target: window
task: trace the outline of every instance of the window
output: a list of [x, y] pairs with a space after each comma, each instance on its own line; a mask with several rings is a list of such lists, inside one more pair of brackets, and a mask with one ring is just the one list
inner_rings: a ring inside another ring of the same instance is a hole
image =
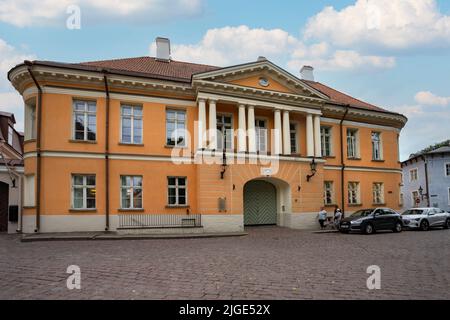
[[349, 182], [348, 185], [348, 203], [351, 204], [355, 205], [360, 203], [360, 193], [359, 182]]
[[321, 127], [321, 142], [322, 156], [324, 157], [331, 156], [331, 127]]
[[266, 153], [267, 151], [267, 131], [266, 120], [256, 119], [255, 121], [255, 125], [256, 141], [257, 151], [261, 153]]
[[169, 206], [180, 206], [187, 205], [187, 178], [185, 177], [168, 177], [168, 202]]
[[96, 205], [96, 175], [72, 175], [72, 194], [73, 192], [72, 201], [72, 209], [95, 209]]
[[142, 106], [121, 105], [121, 142], [131, 144], [142, 144]]
[[372, 132], [372, 159], [375, 160], [382, 160], [382, 154], [381, 137], [381, 133], [379, 132]]
[[96, 101], [86, 101], [76, 100], [73, 102], [74, 114], [74, 126], [73, 124], [74, 132], [74, 140], [95, 141], [96, 139]]
[[324, 184], [324, 203], [325, 205], [329, 205], [333, 204], [334, 200], [334, 196], [333, 183], [332, 181], [325, 181]]
[[446, 163], [445, 166], [445, 172], [447, 177], [450, 177], [450, 163]]
[[296, 154], [299, 153], [298, 147], [297, 142], [298, 144], [297, 129], [297, 124], [295, 123], [290, 123], [290, 136], [291, 152], [292, 154]]
[[217, 115], [217, 129], [218, 133], [217, 140], [217, 149], [220, 150], [224, 149], [224, 141], [226, 141], [226, 145], [225, 148], [228, 149], [232, 149], [233, 142], [232, 117], [231, 115]]
[[168, 146], [185, 147], [186, 145], [186, 138], [185, 134], [186, 126], [186, 112], [183, 110], [166, 110], [166, 143]]
[[358, 130], [356, 129], [347, 129], [347, 157], [350, 158], [358, 158]]
[[142, 176], [121, 176], [121, 209], [143, 209], [142, 200]]
[[32, 207], [35, 206], [35, 176], [33, 175], [26, 175], [24, 181], [24, 206]]
[[13, 142], [13, 135], [14, 129], [10, 126], [8, 126], [8, 144], [12, 146]]
[[420, 199], [419, 192], [417, 191], [413, 191], [412, 194], [412, 206], [415, 207], [419, 204], [420, 204]]
[[412, 169], [409, 171], [410, 175], [410, 182], [417, 181], [418, 179], [418, 169], [416, 168], [414, 169]]
[[373, 183], [373, 203], [376, 204], [383, 204], [384, 202], [384, 187], [383, 183]]

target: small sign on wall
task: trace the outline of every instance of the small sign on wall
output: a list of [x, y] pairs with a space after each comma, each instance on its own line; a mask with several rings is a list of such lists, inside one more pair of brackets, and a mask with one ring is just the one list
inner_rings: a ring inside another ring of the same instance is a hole
[[265, 176], [270, 176], [274, 173], [273, 172], [272, 168], [261, 168], [261, 174]]

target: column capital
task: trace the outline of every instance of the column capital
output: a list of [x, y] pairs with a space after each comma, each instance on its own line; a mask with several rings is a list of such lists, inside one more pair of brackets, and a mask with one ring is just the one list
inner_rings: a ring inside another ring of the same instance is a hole
[[206, 101], [206, 99], [204, 98], [197, 98], [197, 102], [200, 103], [200, 102], [205, 103]]
[[213, 99], [209, 98], [208, 101], [210, 103], [217, 103], [218, 100], [217, 99]]

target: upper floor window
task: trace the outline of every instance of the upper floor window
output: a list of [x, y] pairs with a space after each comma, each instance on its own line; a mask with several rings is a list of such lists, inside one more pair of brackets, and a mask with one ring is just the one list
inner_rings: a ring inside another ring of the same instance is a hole
[[450, 163], [446, 163], [445, 166], [445, 170], [447, 178], [448, 177], [450, 177]]
[[410, 178], [410, 182], [417, 181], [418, 179], [418, 169], [416, 168], [409, 170]]
[[382, 152], [381, 137], [381, 133], [379, 132], [372, 132], [372, 159], [375, 160], [382, 160]]
[[217, 115], [217, 129], [218, 133], [217, 140], [217, 149], [219, 150], [223, 150], [224, 148], [224, 141], [226, 141], [226, 149], [232, 149], [233, 141], [233, 133], [232, 116], [230, 115]]
[[329, 205], [333, 204], [334, 198], [333, 186], [333, 182], [331, 181], [325, 181], [324, 184], [324, 203], [325, 205]]
[[8, 144], [12, 146], [13, 142], [13, 135], [14, 129], [10, 126], [8, 126]]
[[186, 112], [183, 110], [166, 110], [166, 145], [171, 146], [186, 147]]
[[358, 130], [356, 129], [347, 129], [347, 157], [350, 158], [358, 158], [358, 153], [359, 155], [358, 148]]
[[121, 209], [143, 209], [142, 200], [142, 176], [121, 176]]
[[169, 206], [180, 206], [187, 205], [187, 178], [185, 177], [168, 177], [168, 202]]
[[75, 100], [73, 103], [74, 114], [73, 117], [74, 125], [73, 123], [74, 135], [74, 140], [96, 141], [96, 101], [89, 101]]
[[257, 151], [261, 153], [263, 153], [267, 152], [267, 124], [266, 120], [260, 119], [256, 119], [255, 122], [255, 127], [256, 141]]
[[348, 185], [348, 203], [351, 204], [355, 204], [355, 205], [360, 203], [360, 186], [359, 182], [349, 182]]
[[131, 144], [141, 144], [142, 142], [142, 108], [141, 106], [121, 105], [121, 142]]
[[383, 183], [373, 183], [373, 203], [376, 204], [383, 204], [384, 202], [384, 187]]
[[331, 127], [322, 127], [320, 128], [321, 132], [321, 140], [322, 156], [324, 157], [331, 156]]
[[77, 175], [72, 175], [72, 209], [96, 209], [96, 175]]
[[292, 154], [296, 154], [299, 153], [297, 131], [297, 125], [298, 124], [290, 122], [290, 136], [291, 152]]

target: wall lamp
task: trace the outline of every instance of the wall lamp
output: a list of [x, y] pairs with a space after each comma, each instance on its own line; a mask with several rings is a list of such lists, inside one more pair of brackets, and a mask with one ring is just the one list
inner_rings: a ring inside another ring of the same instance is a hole
[[423, 193], [423, 189], [421, 185], [418, 190], [419, 192], [420, 197], [421, 195], [421, 199], [423, 202], [424, 197], [428, 197], [428, 193]]
[[309, 175], [307, 175], [307, 182], [309, 182], [312, 177], [316, 174], [317, 170], [317, 163], [315, 162], [315, 158], [313, 158], [311, 163], [310, 164], [311, 174]]

